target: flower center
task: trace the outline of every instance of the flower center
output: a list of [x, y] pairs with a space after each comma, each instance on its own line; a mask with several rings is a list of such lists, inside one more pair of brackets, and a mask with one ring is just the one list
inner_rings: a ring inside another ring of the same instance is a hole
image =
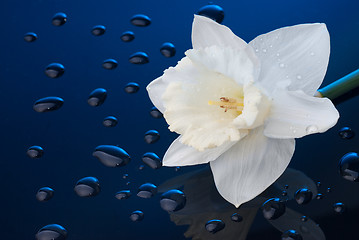
[[208, 101], [209, 106], [210, 105], [219, 106], [220, 108], [224, 108], [226, 110], [223, 112], [227, 112], [229, 108], [229, 110], [234, 110], [240, 115], [242, 112], [244, 105], [244, 101], [243, 97], [242, 97], [238, 99], [236, 98], [222, 97], [221, 96], [220, 101]]

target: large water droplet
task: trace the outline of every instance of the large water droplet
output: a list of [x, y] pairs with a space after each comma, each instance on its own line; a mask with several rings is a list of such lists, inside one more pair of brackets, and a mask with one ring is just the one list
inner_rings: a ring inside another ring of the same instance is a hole
[[102, 25], [97, 25], [93, 27], [91, 31], [91, 33], [95, 36], [100, 36], [104, 34], [106, 30], [106, 27]]
[[174, 212], [183, 209], [186, 203], [186, 197], [183, 192], [175, 189], [172, 189], [162, 194], [160, 202], [161, 208], [169, 212]]
[[50, 200], [54, 195], [54, 190], [52, 188], [48, 187], [43, 187], [41, 188], [40, 188], [36, 194], [36, 199], [41, 202], [44, 202]]
[[103, 61], [102, 66], [105, 69], [110, 70], [114, 69], [118, 66], [118, 62], [116, 60], [112, 59], [107, 59]]
[[198, 15], [204, 16], [209, 18], [219, 23], [220, 23], [223, 21], [224, 17], [224, 12], [223, 8], [217, 5], [213, 4], [209, 4], [202, 7], [198, 10]]
[[96, 107], [102, 105], [106, 99], [107, 95], [107, 91], [105, 89], [101, 88], [98, 88], [96, 89], [90, 93], [90, 94], [87, 101], [90, 106]]
[[142, 160], [145, 164], [153, 169], [158, 169], [162, 167], [162, 163], [161, 159], [154, 153], [152, 152], [147, 152], [142, 156]]
[[284, 232], [281, 237], [282, 240], [303, 240], [302, 236], [296, 231], [294, 230], [288, 230]]
[[29, 32], [24, 35], [24, 40], [27, 42], [35, 42], [33, 41], [37, 40], [38, 37], [36, 33], [32, 32]]
[[98, 195], [100, 191], [100, 185], [98, 179], [94, 177], [86, 177], [81, 179], [75, 184], [74, 190], [78, 196], [83, 197], [92, 197]]
[[36, 237], [36, 240], [64, 240], [66, 239], [68, 234], [66, 229], [60, 225], [56, 224], [50, 224], [41, 228], [37, 233], [35, 237]]
[[144, 213], [142, 211], [138, 210], [133, 212], [130, 214], [130, 220], [134, 222], [142, 221], [144, 217]]
[[104, 118], [103, 122], [102, 122], [105, 127], [115, 127], [117, 125], [118, 121], [116, 117], [112, 116], [107, 116], [109, 117]]
[[118, 192], [117, 192], [115, 196], [116, 198], [120, 200], [127, 199], [130, 197], [131, 197], [132, 194], [131, 194], [130, 190], [123, 190]]
[[150, 115], [154, 118], [157, 118], [158, 119], [163, 117], [163, 115], [156, 107], [152, 107], [150, 111]]
[[243, 219], [243, 217], [237, 213], [235, 213], [231, 215], [231, 220], [235, 222], [241, 222]]
[[173, 57], [176, 53], [176, 51], [175, 47], [172, 43], [168, 42], [165, 43], [161, 46], [160, 51], [163, 56], [168, 57], [166, 58]]
[[284, 203], [285, 202], [280, 201], [280, 199], [278, 198], [274, 198], [267, 200], [264, 204], [263, 202], [262, 209], [263, 215], [266, 219], [271, 220], [277, 219], [285, 213], [286, 207]]
[[52, 20], [52, 24], [55, 26], [61, 26], [65, 24], [67, 20], [67, 15], [65, 13], [61, 12], [58, 13], [57, 13], [53, 16]]
[[359, 180], [359, 157], [357, 153], [355, 152], [350, 152], [346, 154], [340, 159], [339, 166], [339, 172], [342, 177], [347, 180], [352, 181], [358, 182]]
[[149, 59], [148, 55], [144, 52], [137, 52], [133, 54], [132, 54], [129, 59], [129, 62], [133, 64], [144, 64], [149, 63]]
[[36, 158], [41, 158], [43, 156], [44, 152], [43, 148], [39, 146], [31, 146], [27, 151], [27, 155], [31, 158], [35, 159]]
[[338, 202], [338, 203], [333, 204], [333, 209], [336, 213], [341, 214], [345, 212], [346, 208], [346, 206], [342, 203]]
[[338, 133], [341, 138], [344, 139], [350, 139], [354, 137], [355, 136], [355, 132], [350, 128], [348, 127], [344, 127], [340, 129]]
[[298, 204], [306, 204], [310, 202], [312, 200], [313, 194], [310, 190], [306, 188], [301, 188], [303, 189], [299, 189], [295, 194], [295, 200], [296, 200]]
[[60, 77], [64, 74], [65, 70], [64, 66], [62, 64], [58, 63], [51, 63], [46, 67], [45, 72], [46, 75], [51, 78], [56, 78]]
[[140, 88], [139, 84], [134, 82], [131, 82], [127, 84], [126, 85], [124, 88], [125, 92], [130, 94], [138, 92]]
[[157, 192], [157, 186], [151, 183], [145, 183], [140, 186], [138, 190], [137, 196], [143, 198], [150, 198], [154, 196]]
[[158, 141], [160, 138], [159, 132], [155, 130], [150, 130], [146, 132], [144, 138], [145, 142], [149, 144], [152, 144]]
[[37, 112], [46, 112], [53, 111], [58, 109], [63, 105], [64, 101], [62, 98], [56, 97], [46, 97], [36, 101], [33, 106], [33, 109]]
[[145, 27], [151, 24], [151, 19], [147, 16], [143, 14], [137, 14], [133, 16], [132, 17], [130, 20], [131, 24], [135, 25], [133, 26]]
[[312, 134], [318, 132], [318, 127], [315, 125], [309, 125], [308, 127], [307, 125], [306, 131], [308, 134]]
[[126, 151], [119, 147], [111, 145], [101, 145], [97, 147], [93, 153], [93, 156], [97, 158], [101, 163], [108, 167], [121, 167], [127, 165], [130, 161], [131, 159], [129, 155]]
[[206, 230], [211, 233], [214, 234], [224, 229], [225, 225], [225, 223], [221, 220], [214, 219], [209, 221], [205, 224], [205, 226]]
[[130, 42], [134, 40], [135, 38], [135, 36], [133, 32], [131, 31], [125, 31], [127, 32], [123, 32], [121, 36], [121, 40], [124, 42]]

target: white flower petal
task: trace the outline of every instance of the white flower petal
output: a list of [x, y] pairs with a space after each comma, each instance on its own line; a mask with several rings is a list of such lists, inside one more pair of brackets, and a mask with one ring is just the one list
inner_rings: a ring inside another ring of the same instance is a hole
[[274, 139], [268, 138], [263, 135], [263, 128], [259, 127], [251, 132], [244, 138], [233, 146], [227, 151], [220, 156], [217, 160], [210, 162], [211, 169], [213, 173], [215, 183], [218, 191], [225, 199], [237, 207], [246, 202], [254, 198], [262, 192], [276, 180], [284, 171], [289, 163], [294, 152], [295, 144], [294, 139]]
[[320, 132], [324, 132], [335, 125], [339, 117], [339, 114], [330, 99], [313, 97], [307, 95], [301, 91], [288, 91], [277, 89], [274, 93], [276, 97], [273, 101], [270, 114], [265, 125], [264, 133], [267, 137], [278, 138], [298, 138], [306, 135]]
[[221, 47], [230, 47], [237, 50], [244, 49], [247, 45], [247, 43], [233, 33], [229, 28], [214, 21], [208, 18], [203, 16], [195, 15], [192, 27], [192, 43], [194, 49], [204, 48], [215, 45]]
[[182, 144], [180, 140], [181, 136], [174, 140], [165, 154], [163, 161], [163, 166], [169, 166], [167, 167], [176, 166], [187, 166], [207, 163], [216, 159], [224, 152], [228, 150], [232, 146], [236, 143], [234, 142], [228, 142], [216, 148], [211, 148], [201, 152], [192, 147]]
[[330, 49], [330, 41], [328, 32], [325, 24], [304, 24], [278, 29], [273, 31], [259, 36], [249, 43], [255, 50], [257, 56], [260, 60], [261, 64], [261, 72], [258, 80], [263, 88], [269, 91], [274, 90], [280, 81], [290, 80], [289, 90], [296, 90], [300, 89], [312, 97], [321, 84], [325, 75], [329, 59]]

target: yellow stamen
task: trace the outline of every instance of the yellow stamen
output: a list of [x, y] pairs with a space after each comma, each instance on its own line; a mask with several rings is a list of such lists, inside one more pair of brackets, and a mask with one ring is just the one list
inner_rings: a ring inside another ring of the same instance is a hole
[[238, 99], [225, 97], [221, 97], [220, 100], [221, 101], [208, 101], [208, 104], [218, 106], [225, 109], [225, 112], [229, 111], [228, 110], [228, 109], [233, 110], [235, 110], [241, 114], [244, 106], [243, 102], [243, 98]]

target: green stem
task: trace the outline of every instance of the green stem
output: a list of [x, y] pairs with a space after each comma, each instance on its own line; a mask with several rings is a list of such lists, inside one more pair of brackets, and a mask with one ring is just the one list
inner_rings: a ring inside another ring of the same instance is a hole
[[355, 71], [330, 84], [318, 90], [320, 98], [321, 97], [326, 97], [332, 100], [333, 100], [341, 96], [358, 87], [359, 87], [359, 69]]

